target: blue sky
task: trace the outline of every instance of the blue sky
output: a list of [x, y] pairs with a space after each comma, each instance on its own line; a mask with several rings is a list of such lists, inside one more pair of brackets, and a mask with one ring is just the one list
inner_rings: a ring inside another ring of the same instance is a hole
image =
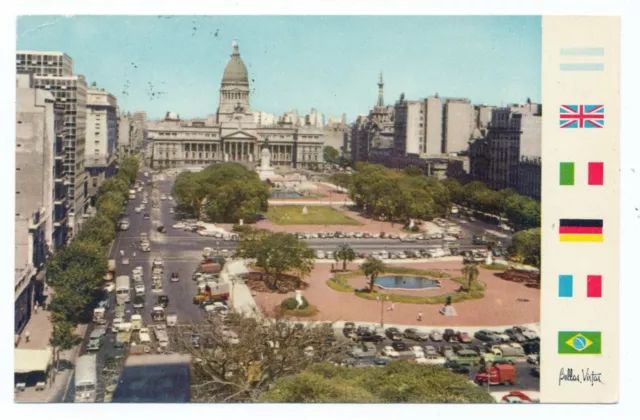
[[541, 18], [529, 16], [498, 17], [438, 16], [186, 16], [159, 17], [123, 16], [29, 16], [19, 18], [17, 26], [17, 49], [65, 51], [75, 60], [75, 72], [113, 93], [118, 99], [121, 110], [145, 110], [150, 118], [162, 117], [167, 111], [178, 112], [182, 118], [202, 117], [216, 112], [219, 85], [234, 39], [238, 40], [242, 57], [248, 68], [252, 92], [250, 108], [278, 114], [295, 108], [303, 114], [314, 108], [328, 116], [346, 113], [349, 123], [359, 114], [365, 114], [376, 103], [378, 74], [384, 71], [385, 102], [392, 105], [403, 91], [407, 99], [418, 99], [438, 93], [442, 96], [470, 98], [472, 102], [496, 105], [525, 101], [528, 96], [537, 103], [541, 98]]

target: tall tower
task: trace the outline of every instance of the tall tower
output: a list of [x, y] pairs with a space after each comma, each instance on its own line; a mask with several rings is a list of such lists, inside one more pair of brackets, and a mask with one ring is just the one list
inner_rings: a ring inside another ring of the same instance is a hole
[[223, 73], [223, 77], [221, 82], [218, 114], [232, 114], [235, 112], [245, 112], [249, 111], [249, 89], [248, 72], [246, 67], [240, 56], [238, 43], [235, 40], [232, 45], [233, 51]]
[[383, 80], [383, 75], [381, 71], [378, 86], [378, 95], [377, 106], [379, 107], [384, 107], [383, 90], [384, 85]]

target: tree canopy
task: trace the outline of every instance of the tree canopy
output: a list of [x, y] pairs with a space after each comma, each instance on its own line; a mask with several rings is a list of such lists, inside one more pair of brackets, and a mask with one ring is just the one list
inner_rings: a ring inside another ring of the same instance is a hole
[[274, 233], [270, 232], [262, 232], [261, 234], [255, 235], [245, 235], [239, 244], [237, 254], [245, 258], [255, 259], [256, 266], [261, 267], [268, 276], [273, 275], [271, 287], [277, 289], [281, 275], [290, 271], [295, 271], [301, 278], [307, 275], [311, 272], [313, 265], [314, 253], [307, 243], [298, 239], [295, 235], [279, 232]]
[[[333, 335], [330, 324], [310, 324], [297, 328], [291, 323], [278, 316], [257, 320], [252, 313], [239, 313], [231, 311], [223, 322], [216, 316], [207, 317], [206, 321], [197, 325], [179, 326], [174, 329], [179, 351], [190, 354], [194, 360], [192, 367], [192, 402], [253, 402], [278, 379], [299, 373], [315, 363], [325, 361], [332, 362], [342, 360], [346, 355], [346, 345], [337, 343], [332, 343], [326, 338]], [[202, 339], [201, 345], [196, 347], [188, 339], [192, 333], [198, 333]]]
[[386, 264], [381, 260], [377, 258], [372, 257], [368, 257], [365, 261], [361, 266], [365, 276], [369, 278], [369, 285], [370, 283], [369, 292], [373, 294], [376, 279], [379, 275], [387, 270]]
[[339, 157], [339, 151], [333, 147], [329, 145], [328, 145], [323, 148], [323, 154], [324, 162], [331, 163], [335, 163], [337, 158]]
[[258, 213], [266, 211], [268, 207], [268, 200], [270, 193], [268, 184], [260, 180], [256, 173], [237, 163], [223, 163], [209, 166], [199, 173], [184, 172], [179, 174], [174, 185], [173, 194], [179, 209], [195, 217], [199, 217], [202, 204], [205, 203], [204, 210], [207, 216], [215, 222], [223, 222], [236, 223], [241, 219], [248, 223], [255, 221]]
[[536, 228], [517, 232], [513, 235], [508, 250], [511, 259], [515, 261], [534, 266], [539, 268], [541, 259], [541, 228]]
[[293, 403], [491, 403], [495, 401], [485, 389], [475, 386], [464, 376], [453, 373], [441, 366], [412, 364], [406, 361], [397, 361], [383, 367], [357, 369], [337, 366], [327, 363], [317, 364], [296, 375], [277, 380], [270, 389], [261, 395], [260, 402]]

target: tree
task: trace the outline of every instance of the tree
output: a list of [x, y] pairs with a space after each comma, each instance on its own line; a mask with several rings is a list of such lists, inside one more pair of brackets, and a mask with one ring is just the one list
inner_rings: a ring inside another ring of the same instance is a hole
[[403, 171], [406, 175], [411, 177], [414, 176], [422, 176], [425, 174], [424, 173], [421, 169], [414, 167], [406, 167]]
[[508, 251], [510, 255], [510, 259], [523, 262], [524, 263], [539, 268], [541, 259], [541, 232], [540, 228], [536, 228], [517, 232], [514, 234], [508, 247]]
[[468, 263], [463, 266], [462, 272], [465, 277], [467, 281], [467, 291], [471, 291], [472, 284], [476, 281], [479, 275], [479, 270], [476, 264], [472, 263]]
[[116, 234], [115, 229], [114, 221], [109, 218], [108, 216], [103, 213], [98, 213], [98, 214], [85, 223], [74, 239], [78, 241], [87, 241], [101, 243], [102, 245], [106, 245], [115, 239]]
[[368, 277], [370, 281], [369, 290], [370, 293], [373, 293], [376, 279], [379, 275], [387, 270], [387, 266], [381, 260], [372, 257], [368, 257], [365, 261], [360, 267], [363, 271], [366, 277]]
[[[189, 354], [193, 358], [192, 369], [192, 402], [253, 402], [277, 380], [292, 375], [298, 374], [314, 364], [321, 362], [338, 362], [346, 357], [346, 344], [338, 343], [332, 345], [326, 338], [333, 335], [331, 324], [308, 324], [299, 329], [294, 327], [294, 323], [286, 321], [283, 317], [259, 318], [253, 313], [239, 313], [231, 311], [223, 322], [217, 316], [208, 316], [203, 324], [179, 326], [172, 331], [175, 335], [173, 343], [177, 343], [176, 351]], [[201, 345], [195, 348], [189, 339], [193, 332], [201, 336]]]
[[323, 150], [323, 154], [324, 162], [330, 163], [334, 163], [339, 156], [339, 151], [335, 149], [335, 148], [329, 145], [326, 145]]
[[267, 279], [273, 274], [272, 282], [270, 286], [274, 289], [278, 289], [278, 282], [283, 274], [290, 271], [295, 271], [301, 278], [309, 274], [313, 267], [313, 261], [314, 257], [313, 250], [309, 248], [307, 243], [299, 240], [294, 235], [280, 232], [274, 233], [268, 232], [253, 237], [251, 241], [248, 237], [243, 237], [238, 248], [238, 255], [247, 258], [251, 258], [256, 260], [255, 264], [263, 269]]
[[346, 271], [346, 267], [347, 263], [352, 261], [356, 259], [356, 254], [352, 247], [347, 244], [343, 243], [344, 244], [339, 245], [334, 254], [336, 261], [343, 261], [343, 271]]
[[336, 366], [326, 363], [314, 365], [299, 374], [277, 380], [270, 389], [261, 395], [260, 402], [295, 403], [475, 403], [490, 403], [495, 402], [492, 396], [482, 388], [474, 385], [464, 376], [456, 374], [441, 366], [413, 364], [407, 361], [395, 361], [386, 366], [370, 369], [357, 369]]
[[348, 190], [350, 186], [351, 182], [351, 178], [352, 178], [350, 174], [342, 172], [338, 172], [333, 174], [332, 174], [329, 180], [331, 183], [341, 188], [347, 189]]
[[[75, 326], [73, 323], [65, 321], [59, 321], [53, 323], [52, 333], [50, 339], [50, 344], [53, 349], [55, 361], [55, 368], [54, 373], [58, 371], [59, 365], [60, 352], [69, 350], [81, 342], [81, 338], [74, 334]], [[54, 374], [55, 379], [55, 373]]]
[[241, 219], [250, 222], [255, 221], [257, 214], [267, 210], [270, 191], [268, 183], [261, 181], [256, 173], [237, 163], [225, 163], [218, 165], [212, 165], [197, 173], [183, 173], [178, 176], [174, 185], [173, 194], [179, 209], [195, 217], [199, 217], [202, 203], [206, 202], [204, 210], [208, 217], [214, 221], [219, 222], [237, 223]]

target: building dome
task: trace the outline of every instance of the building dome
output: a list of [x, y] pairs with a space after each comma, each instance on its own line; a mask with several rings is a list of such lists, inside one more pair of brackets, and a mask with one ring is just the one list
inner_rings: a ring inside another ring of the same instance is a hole
[[225, 68], [222, 80], [222, 85], [229, 84], [243, 84], [248, 85], [248, 72], [246, 67], [240, 56], [238, 43], [235, 40], [232, 45], [233, 49], [232, 55]]

